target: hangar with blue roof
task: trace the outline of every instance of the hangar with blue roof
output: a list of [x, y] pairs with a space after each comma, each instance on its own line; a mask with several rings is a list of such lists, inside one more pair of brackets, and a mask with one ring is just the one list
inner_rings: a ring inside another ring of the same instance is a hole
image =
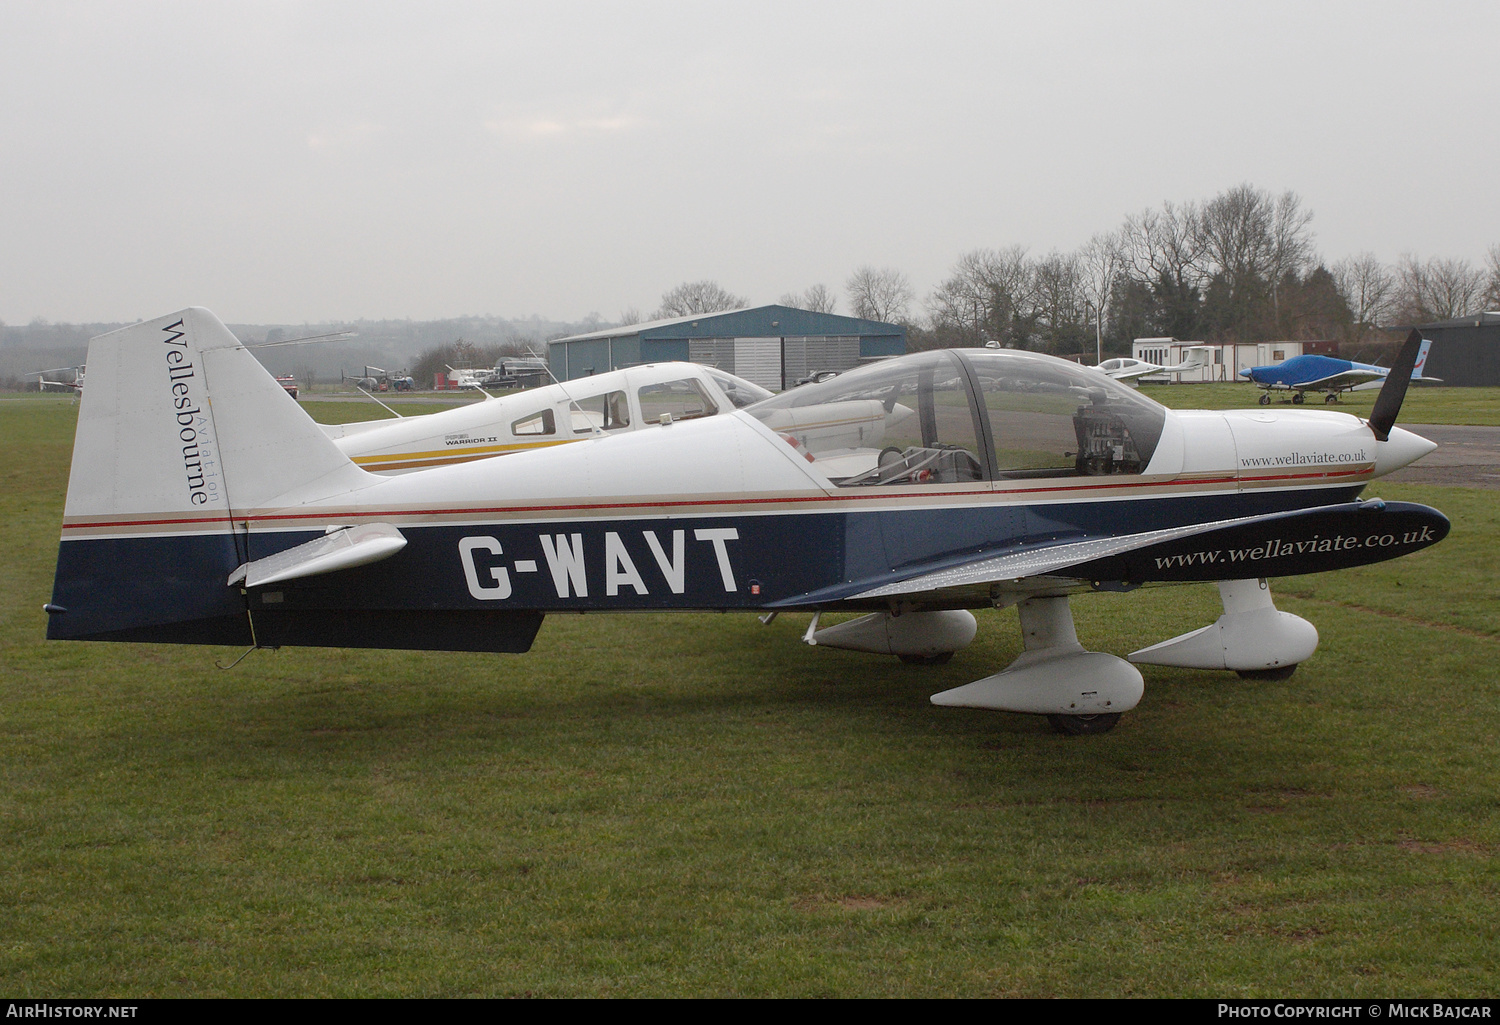
[[717, 367], [774, 391], [795, 386], [800, 379], [821, 371], [845, 371], [863, 363], [905, 353], [907, 340], [904, 326], [777, 305], [756, 307], [633, 324], [556, 339], [548, 343], [549, 368], [558, 380], [568, 380], [649, 362], [688, 361]]

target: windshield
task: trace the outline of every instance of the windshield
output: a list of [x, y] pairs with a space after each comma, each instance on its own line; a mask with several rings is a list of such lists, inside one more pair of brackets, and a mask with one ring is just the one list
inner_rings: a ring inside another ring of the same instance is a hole
[[737, 409], [746, 407], [771, 397], [773, 393], [761, 386], [734, 375], [718, 369], [710, 369], [708, 374], [730, 400]]

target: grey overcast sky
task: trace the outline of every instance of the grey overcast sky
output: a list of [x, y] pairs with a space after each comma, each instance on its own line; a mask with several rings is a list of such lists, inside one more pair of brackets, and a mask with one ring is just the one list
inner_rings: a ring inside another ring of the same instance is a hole
[[822, 281], [837, 291], [858, 264], [898, 267], [924, 296], [965, 250], [988, 245], [1069, 250], [1147, 206], [1207, 197], [1238, 183], [1298, 192], [1312, 211], [1319, 249], [1329, 261], [1360, 251], [1478, 259], [1500, 239], [1500, 2], [893, 3], [373, 3], [92, 3], [0, 1], [0, 320], [124, 321], [200, 304], [237, 323], [483, 314], [613, 319], [627, 306], [648, 314], [668, 287], [706, 277], [759, 303]]

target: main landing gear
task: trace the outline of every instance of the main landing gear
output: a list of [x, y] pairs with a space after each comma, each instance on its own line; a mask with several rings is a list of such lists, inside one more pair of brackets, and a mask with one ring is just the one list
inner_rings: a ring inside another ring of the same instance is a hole
[[1113, 729], [1118, 723], [1121, 717], [1121, 713], [1100, 713], [1089, 715], [1048, 715], [1048, 721], [1055, 732], [1067, 735], [1089, 735], [1106, 733]]
[[1122, 714], [1135, 707], [1143, 694], [1143, 678], [1134, 663], [1236, 671], [1243, 679], [1284, 680], [1291, 676], [1299, 663], [1312, 655], [1318, 644], [1317, 630], [1304, 619], [1276, 609], [1265, 579], [1243, 579], [1218, 583], [1223, 613], [1213, 624], [1130, 654], [1128, 662], [1106, 653], [1086, 651], [1077, 640], [1067, 596], [1031, 598], [1018, 606], [1025, 650], [1009, 667], [991, 677], [932, 696], [933, 703], [1045, 714], [1054, 730], [1071, 736], [1107, 733], [1117, 725]]
[[1113, 655], [1085, 650], [1078, 641], [1067, 596], [1029, 598], [1018, 606], [1025, 650], [1005, 670], [970, 684], [931, 696], [933, 704], [982, 708], [1046, 715], [1055, 730], [1069, 734], [1095, 734], [1109, 731], [1119, 722], [1120, 714], [1135, 707], [1143, 694], [1143, 679], [1136, 667]]
[[[1317, 631], [1309, 622], [1276, 608], [1264, 578], [1218, 582], [1224, 612], [1213, 624], [1131, 653], [1128, 661], [1107, 653], [1085, 650], [1078, 640], [1067, 596], [1037, 596], [1017, 605], [1025, 650], [1004, 670], [974, 682], [933, 695], [930, 700], [936, 705], [977, 708], [1045, 715], [1055, 731], [1073, 736], [1108, 733], [1143, 697], [1143, 677], [1133, 663], [1235, 671], [1242, 679], [1287, 680], [1318, 645]], [[820, 630], [816, 614], [803, 639], [811, 644], [896, 655], [907, 664], [942, 665], [974, 639], [977, 625], [971, 613], [960, 610], [876, 613]]]

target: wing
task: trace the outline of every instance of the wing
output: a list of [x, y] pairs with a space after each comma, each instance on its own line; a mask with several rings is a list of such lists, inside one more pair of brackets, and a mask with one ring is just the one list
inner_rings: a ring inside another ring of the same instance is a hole
[[1296, 575], [1363, 565], [1402, 556], [1443, 539], [1450, 525], [1441, 512], [1422, 505], [1372, 500], [1163, 529], [1127, 535], [1017, 546], [1003, 552], [974, 555], [908, 571], [900, 580], [860, 581], [779, 603], [783, 607], [848, 603], [873, 607], [903, 601], [935, 607], [978, 607], [1015, 602], [1029, 596], [1089, 590], [1128, 590], [1146, 583], [1210, 581]]
[[1352, 368], [1341, 372], [1311, 381], [1293, 383], [1289, 386], [1298, 390], [1338, 390], [1351, 389], [1360, 384], [1375, 380], [1384, 380], [1387, 372]]
[[1109, 376], [1115, 380], [1126, 381], [1160, 372], [1164, 369], [1155, 364], [1140, 364], [1133, 366], [1105, 372]]

